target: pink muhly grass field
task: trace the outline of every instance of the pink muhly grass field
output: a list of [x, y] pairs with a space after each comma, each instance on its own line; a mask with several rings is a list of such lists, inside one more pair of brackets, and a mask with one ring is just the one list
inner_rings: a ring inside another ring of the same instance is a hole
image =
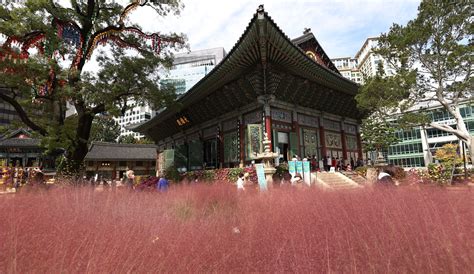
[[474, 197], [472, 191], [450, 191], [440, 188], [390, 188], [332, 191], [325, 191], [315, 188], [307, 189], [275, 188], [267, 193], [259, 193], [249, 186], [245, 193], [237, 193], [234, 186], [221, 184], [211, 185], [197, 184], [171, 187], [167, 193], [147, 192], [133, 192], [123, 189], [98, 191], [88, 187], [76, 188], [57, 188], [46, 191], [32, 191], [0, 196], [0, 273], [22, 273], [26, 272], [57, 273], [108, 272], [112, 273], [135, 272], [323, 272], [448, 273], [474, 273]]

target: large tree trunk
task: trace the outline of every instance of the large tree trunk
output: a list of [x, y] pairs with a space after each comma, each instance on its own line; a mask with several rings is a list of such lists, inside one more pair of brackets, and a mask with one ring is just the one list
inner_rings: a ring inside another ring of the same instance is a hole
[[472, 164], [474, 165], [474, 136], [470, 136], [470, 138], [469, 142], [466, 143], [467, 147], [468, 152], [469, 151], [471, 163]]
[[65, 171], [71, 175], [79, 175], [83, 168], [83, 163], [84, 159], [88, 152], [88, 138], [89, 140], [94, 115], [87, 113], [78, 113], [78, 122], [76, 132], [76, 142], [74, 147], [70, 148], [67, 159], [67, 167]]

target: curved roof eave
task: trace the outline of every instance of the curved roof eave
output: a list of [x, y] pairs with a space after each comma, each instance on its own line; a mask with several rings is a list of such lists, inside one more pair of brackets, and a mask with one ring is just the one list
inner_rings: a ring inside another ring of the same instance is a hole
[[[247, 53], [245, 50], [254, 37], [250, 36], [251, 32], [257, 32], [257, 20], [263, 20], [258, 18], [258, 11], [253, 17], [240, 37], [232, 49], [217, 66], [212, 69], [208, 74], [199, 81], [185, 94], [176, 101], [181, 104], [183, 108], [187, 107], [196, 101], [212, 92], [231, 78], [226, 71], [233, 69], [238, 65], [238, 61]], [[279, 36], [285, 38], [280, 40], [280, 44], [285, 45], [286, 48], [291, 48], [293, 56], [301, 61], [297, 69], [305, 68], [305, 76], [319, 83], [336, 89], [341, 92], [349, 93], [354, 96], [357, 91], [358, 85], [352, 81], [343, 77], [337, 73], [317, 63], [304, 53], [303, 50], [296, 46], [291, 40], [278, 26], [265, 11], [263, 19], [269, 23], [276, 31]], [[154, 117], [149, 121], [135, 127], [134, 131], [145, 133], [147, 129], [152, 127], [167, 119], [179, 112], [174, 108], [166, 108], [164, 111]], [[342, 84], [350, 90], [341, 89], [335, 82]], [[329, 81], [323, 77], [330, 77]]]

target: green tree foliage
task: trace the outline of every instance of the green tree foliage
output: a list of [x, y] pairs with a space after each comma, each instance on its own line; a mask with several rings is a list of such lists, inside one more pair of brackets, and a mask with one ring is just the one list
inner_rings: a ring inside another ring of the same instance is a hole
[[[159, 15], [178, 14], [182, 6], [179, 0], [130, 1], [125, 7], [118, 1], [89, 0], [85, 1], [71, 0], [67, 3], [49, 0], [27, 0], [24, 5], [12, 5], [0, 6], [0, 34], [7, 39], [0, 40], [0, 84], [12, 88], [0, 93], [0, 98], [13, 106], [26, 126], [44, 136], [44, 144], [50, 149], [58, 146], [66, 149], [68, 165], [74, 172], [79, 170], [88, 149], [93, 121], [97, 115], [106, 113], [112, 115], [123, 113], [130, 107], [127, 103], [131, 98], [136, 102], [147, 102], [158, 108], [168, 105], [175, 97], [174, 90], [159, 88], [157, 70], [169, 67], [172, 62], [171, 50], [184, 46], [184, 36], [180, 34], [148, 34], [141, 31], [140, 27], [131, 23], [127, 16], [136, 8], [151, 8]], [[83, 69], [92, 57], [97, 57], [99, 68], [97, 73], [90, 73]], [[93, 55], [97, 48], [106, 43], [111, 47], [111, 51]], [[76, 114], [70, 117], [65, 116], [67, 102]], [[133, 49], [133, 54], [127, 49]]]
[[148, 138], [142, 138], [136, 141], [138, 142], [135, 143], [140, 144], [154, 144], [156, 143], [152, 140]]
[[138, 142], [138, 138], [137, 140], [133, 135], [127, 135], [123, 136], [120, 136], [118, 140], [118, 143], [129, 144], [136, 144]]
[[117, 122], [109, 116], [101, 115], [94, 119], [91, 130], [91, 134], [90, 141], [109, 142], [116, 142], [120, 134], [120, 127]]
[[399, 142], [395, 134], [397, 127], [392, 124], [386, 120], [377, 119], [374, 115], [363, 120], [361, 128], [361, 137], [364, 147], [365, 151], [376, 151], [378, 152], [388, 148], [392, 144]]
[[154, 141], [147, 138], [143, 138], [139, 139], [136, 138], [132, 135], [125, 135], [127, 136], [123, 136], [119, 137], [118, 142], [118, 143], [129, 144], [154, 144]]
[[[377, 76], [368, 78], [356, 99], [360, 107], [370, 115], [374, 115], [382, 120], [391, 119], [397, 114], [400, 126], [424, 125], [439, 129], [454, 134], [469, 147], [471, 157], [474, 161], [474, 138], [470, 136], [460, 112], [460, 105], [473, 100], [473, 81], [472, 77], [473, 63], [473, 21], [471, 5], [468, 1], [422, 1], [418, 9], [418, 15], [405, 26], [394, 24], [388, 33], [381, 35], [376, 53], [381, 55], [387, 61], [386, 65], [396, 70], [397, 74], [392, 77], [385, 77], [379, 72]], [[454, 119], [456, 127], [432, 121], [429, 115], [429, 108], [440, 104]]]
[[436, 151], [435, 158], [439, 160], [441, 163], [453, 165], [459, 165], [463, 162], [462, 159], [459, 154], [459, 146], [456, 144], [445, 144], [440, 148]]

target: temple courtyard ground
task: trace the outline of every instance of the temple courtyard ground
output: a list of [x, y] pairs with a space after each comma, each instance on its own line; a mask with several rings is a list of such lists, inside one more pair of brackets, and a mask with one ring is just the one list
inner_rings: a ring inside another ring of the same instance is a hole
[[474, 194], [470, 188], [454, 191], [439, 187], [368, 187], [350, 190], [326, 191], [316, 188], [299, 189], [290, 187], [275, 188], [265, 193], [259, 193], [254, 187], [247, 187], [246, 191], [237, 193], [235, 186], [216, 183], [212, 185], [198, 184], [173, 186], [165, 193], [150, 191], [131, 191], [123, 188], [98, 190], [88, 187], [54, 187], [50, 189], [23, 189], [17, 194], [0, 195], [0, 273], [51, 272], [87, 273], [201, 272], [273, 272], [418, 273], [474, 273]]

